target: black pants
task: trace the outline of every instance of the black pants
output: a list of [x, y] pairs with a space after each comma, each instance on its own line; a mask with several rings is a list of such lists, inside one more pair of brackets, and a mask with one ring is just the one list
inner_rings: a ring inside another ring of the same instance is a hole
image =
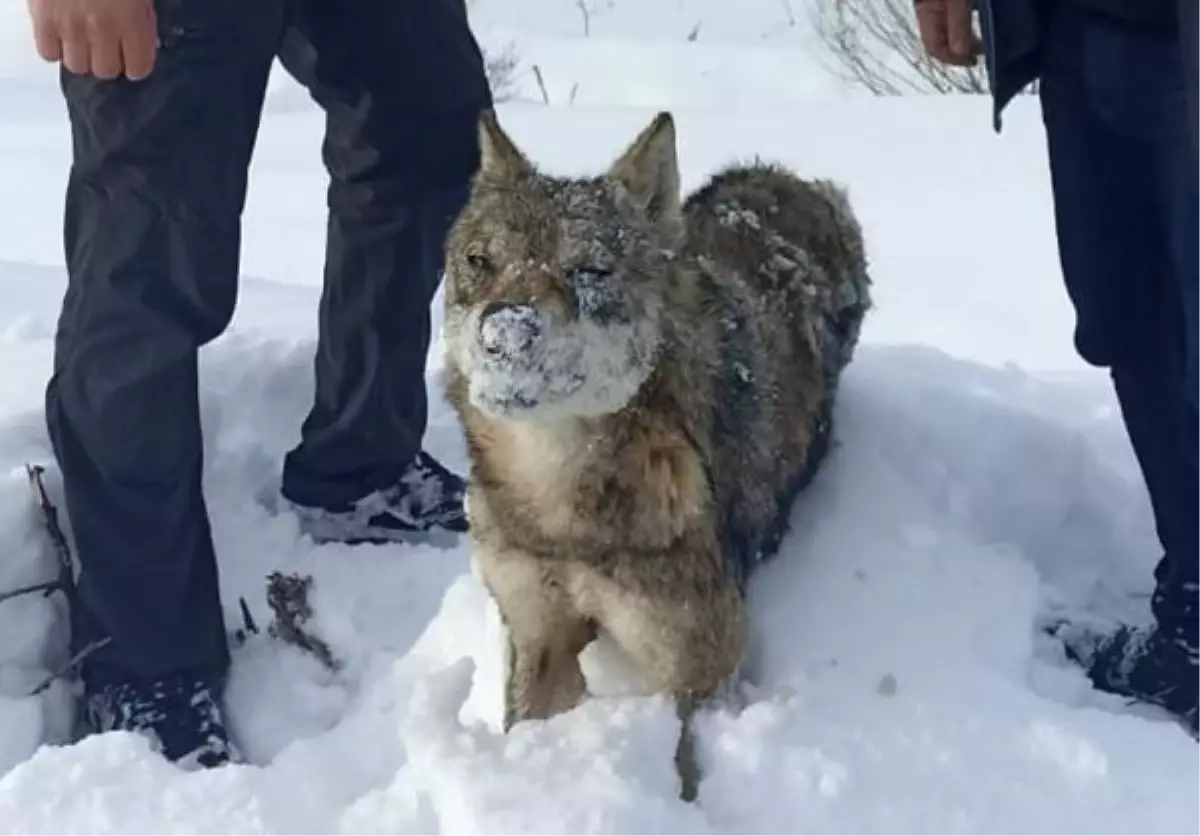
[[330, 176], [326, 261], [315, 366], [316, 396], [299, 444], [284, 463], [283, 492], [298, 502], [335, 508], [394, 480], [420, 444], [427, 418], [423, 370], [429, 341], [429, 306], [440, 276], [442, 243], [477, 162], [476, 119], [490, 99], [480, 53], [469, 30], [462, 0], [158, 0], [160, 46], [153, 75], [139, 83], [62, 74], [75, 156], [66, 195], [65, 242], [68, 275], [46, 403], [49, 432], [61, 468], [81, 571], [76, 643], [111, 635], [97, 662], [145, 677], [185, 667], [225, 668], [228, 656], [210, 528], [201, 489], [202, 451], [197, 388], [197, 349], [223, 333], [233, 313], [238, 283], [241, 215], [269, 69], [277, 56], [327, 113], [323, 158]]
[[1178, 12], [1180, 23], [1180, 44], [1188, 103], [1188, 117], [1191, 128], [1193, 147], [1194, 152], [1200, 153], [1200, 94], [1200, 17], [1200, 5], [1192, 0], [1178, 0]]
[[1109, 369], [1131, 443], [1147, 486], [1163, 554], [1157, 567], [1153, 611], [1160, 626], [1195, 643], [1197, 627], [1198, 513], [1197, 302], [1200, 281], [1197, 153], [1193, 112], [1195, 87], [1195, 0], [1181, 27], [1136, 26], [1099, 17], [1068, 3], [1055, 4], [1046, 26], [1040, 94], [1046, 126], [1062, 269], [1076, 315], [1075, 343], [1081, 355], [1092, 364]]

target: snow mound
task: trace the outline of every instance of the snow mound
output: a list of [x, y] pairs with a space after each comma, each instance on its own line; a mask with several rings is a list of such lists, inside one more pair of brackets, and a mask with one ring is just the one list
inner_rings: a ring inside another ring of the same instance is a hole
[[[0, 608], [0, 678], [8, 695], [0, 701], [0, 832], [675, 832], [1084, 830], [1166, 832], [1195, 826], [1195, 744], [1172, 723], [1106, 701], [1036, 641], [1036, 622], [1052, 607], [1079, 613], [1143, 617], [1147, 567], [1129, 567], [1130, 555], [1151, 554], [1151, 540], [1128, 501], [1136, 492], [1133, 470], [1094, 438], [1090, 417], [1107, 396], [1101, 391], [960, 361], [926, 348], [866, 345], [847, 373], [836, 420], [838, 444], [824, 472], [798, 506], [785, 550], [752, 584], [753, 645], [745, 710], [707, 712], [698, 722], [703, 779], [698, 807], [679, 803], [672, 759], [678, 724], [665, 701], [641, 695], [604, 645], [588, 649], [585, 668], [599, 695], [568, 715], [498, 734], [501, 641], [494, 609], [471, 571], [466, 550], [316, 546], [298, 537], [294, 520], [269, 509], [278, 456], [290, 445], [308, 394], [310, 342], [243, 333], [224, 341], [206, 356], [202, 390], [211, 459], [207, 476], [229, 623], [239, 624], [235, 601], [245, 595], [260, 626], [268, 622], [261, 581], [273, 569], [314, 575], [315, 626], [344, 666], [333, 674], [305, 653], [259, 634], [236, 652], [230, 691], [231, 721], [253, 764], [209, 773], [187, 773], [163, 763], [135, 736], [107, 734], [71, 747], [41, 746], [39, 724], [56, 715], [49, 698], [20, 698], [54, 632], [53, 608], [40, 598]], [[5, 482], [4, 551], [28, 557], [6, 565], [5, 583], [36, 579], [49, 565], [19, 478]], [[461, 466], [461, 443], [444, 410], [431, 434], [435, 451]], [[0, 423], [0, 438], [28, 431], [21, 418]]]

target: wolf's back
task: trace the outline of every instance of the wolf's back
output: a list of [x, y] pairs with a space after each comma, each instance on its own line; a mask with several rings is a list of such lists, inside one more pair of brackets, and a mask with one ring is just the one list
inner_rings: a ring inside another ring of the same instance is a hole
[[870, 306], [870, 286], [860, 226], [842, 189], [827, 181], [804, 181], [780, 167], [758, 163], [724, 169], [686, 199], [684, 207], [688, 231], [687, 255], [699, 265], [712, 300], [710, 310], [721, 319], [722, 341], [712, 425], [713, 470], [727, 563], [741, 584], [756, 564], [776, 551], [794, 498], [811, 481], [828, 448], [834, 402], [842, 370], [853, 356], [864, 315]]
[[857, 341], [859, 327], [870, 302], [870, 286], [861, 229], [844, 189], [828, 180], [803, 180], [779, 166], [756, 164], [724, 169], [686, 199], [685, 208], [691, 253], [707, 261], [718, 281], [745, 282], [745, 291], [757, 297], [766, 310], [804, 342], [814, 330], [829, 329], [817, 351], [835, 375], [851, 357]]

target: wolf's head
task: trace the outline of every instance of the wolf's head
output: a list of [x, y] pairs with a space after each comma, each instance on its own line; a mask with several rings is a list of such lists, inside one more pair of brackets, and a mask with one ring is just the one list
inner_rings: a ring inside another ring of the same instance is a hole
[[487, 112], [480, 121], [480, 163], [469, 198], [447, 239], [445, 342], [452, 361], [466, 377], [471, 401], [481, 410], [506, 419], [543, 421], [571, 417], [596, 416], [618, 411], [630, 401], [653, 370], [660, 341], [666, 266], [683, 237], [673, 119], [661, 112], [602, 176], [561, 178], [540, 173]]

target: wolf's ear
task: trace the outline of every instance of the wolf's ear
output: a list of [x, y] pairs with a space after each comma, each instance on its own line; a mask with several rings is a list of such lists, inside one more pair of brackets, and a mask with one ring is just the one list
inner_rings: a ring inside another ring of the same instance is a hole
[[674, 120], [669, 112], [660, 112], [612, 165], [608, 176], [623, 185], [635, 201], [663, 231], [675, 238], [681, 229], [680, 189]]
[[505, 178], [530, 171], [531, 167], [528, 161], [501, 127], [493, 110], [487, 109], [481, 113], [478, 124], [478, 137], [480, 157], [479, 171], [485, 175], [494, 178]]

